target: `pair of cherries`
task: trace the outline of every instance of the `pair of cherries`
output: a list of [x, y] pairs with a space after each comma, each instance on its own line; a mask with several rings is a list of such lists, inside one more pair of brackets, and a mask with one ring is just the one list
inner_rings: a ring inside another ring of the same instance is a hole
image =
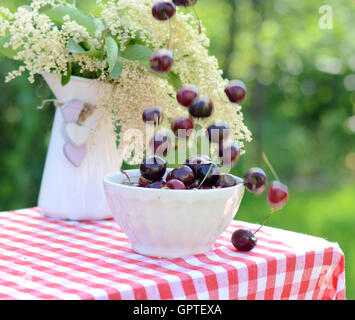
[[[239, 229], [234, 232], [231, 239], [233, 246], [240, 251], [251, 251], [257, 245], [257, 239], [255, 235], [267, 221], [273, 212], [280, 210], [285, 206], [288, 200], [289, 194], [287, 186], [281, 183], [275, 174], [277, 180], [271, 182], [268, 188], [267, 195], [267, 200], [271, 208], [271, 212], [260, 227], [254, 232], [247, 229]], [[259, 168], [251, 168], [244, 177], [244, 184], [247, 190], [255, 194], [261, 194], [266, 189], [267, 181], [267, 177], [264, 171]], [[272, 172], [275, 173], [271, 165], [264, 154], [264, 159], [269, 166]]]
[[[152, 14], [155, 19], [160, 21], [164, 21], [169, 20], [175, 15], [176, 11], [176, 6], [186, 6], [184, 7], [192, 6], [196, 4], [197, 0], [173, 0], [172, 2], [168, 1], [156, 2], [152, 8]], [[157, 72], [169, 72], [173, 66], [174, 60], [173, 54], [170, 50], [166, 49], [157, 50], [153, 55], [150, 60], [150, 65], [152, 69]]]

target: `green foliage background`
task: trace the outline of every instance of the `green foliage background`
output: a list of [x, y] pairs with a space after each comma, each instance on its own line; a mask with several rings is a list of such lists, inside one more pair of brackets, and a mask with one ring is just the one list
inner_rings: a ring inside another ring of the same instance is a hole
[[[350, 0], [309, 1], [305, 0], [200, 0], [196, 7], [211, 39], [211, 53], [217, 55], [226, 77], [243, 79], [249, 88], [248, 98], [243, 106], [247, 124], [254, 134], [254, 141], [247, 146], [247, 153], [233, 170], [235, 174], [243, 175], [249, 167], [262, 166], [261, 153], [265, 150], [282, 179], [290, 188], [290, 200], [288, 206], [272, 218], [268, 225], [322, 237], [338, 243], [346, 254], [347, 298], [355, 299], [355, 256], [353, 235], [355, 227], [355, 160], [348, 155], [355, 152], [355, 132], [346, 125], [355, 112], [355, 2]], [[19, 65], [0, 56], [0, 209], [5, 210], [35, 206], [53, 118], [53, 107], [37, 110], [43, 99], [52, 98], [50, 90], [39, 76], [34, 85], [30, 85], [24, 77], [15, 80], [8, 84], [4, 83], [5, 75]], [[238, 219], [260, 223], [267, 214], [268, 208], [264, 196], [257, 197], [247, 194], [237, 215]], [[319, 8], [326, 4], [333, 8], [333, 30], [322, 30], [318, 24], [320, 17]], [[28, 4], [25, 0], [0, 0], [0, 4], [14, 10], [17, 5]], [[95, 0], [77, 0], [78, 7], [93, 7]]]

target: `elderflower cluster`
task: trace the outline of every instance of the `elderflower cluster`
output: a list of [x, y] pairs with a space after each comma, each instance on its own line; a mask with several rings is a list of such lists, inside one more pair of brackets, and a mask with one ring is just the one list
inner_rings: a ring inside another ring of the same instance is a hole
[[[23, 66], [7, 75], [6, 81], [10, 81], [27, 70], [29, 74], [29, 81], [33, 83], [35, 73], [50, 72], [59, 75], [67, 75], [68, 66], [75, 65], [84, 76], [91, 71], [100, 81], [111, 83], [110, 90], [100, 96], [99, 104], [110, 110], [114, 120], [121, 128], [121, 134], [130, 129], [145, 131], [144, 124], [141, 120], [141, 114], [148, 106], [162, 106], [165, 116], [164, 126], [169, 128], [171, 120], [178, 116], [188, 115], [187, 109], [179, 106], [175, 98], [176, 92], [166, 79], [159, 77], [146, 68], [133, 61], [124, 61], [123, 70], [120, 76], [113, 80], [109, 76], [107, 59], [85, 54], [77, 54], [68, 50], [68, 41], [83, 42], [88, 44], [91, 52], [105, 52], [105, 42], [103, 37], [88, 31], [86, 27], [79, 24], [68, 15], [63, 17], [64, 22], [60, 27], [42, 12], [44, 7], [72, 6], [64, 0], [33, 0], [30, 6], [19, 7], [15, 14], [0, 6], [0, 37], [10, 36], [8, 41], [4, 46], [17, 51], [14, 59], [23, 61]], [[196, 119], [194, 123], [205, 128], [217, 120], [224, 120], [229, 123], [233, 139], [243, 148], [245, 141], [251, 141], [251, 133], [243, 122], [243, 116], [240, 105], [230, 103], [224, 91], [228, 80], [224, 80], [216, 58], [208, 53], [209, 40], [203, 27], [200, 33], [197, 19], [190, 13], [184, 13], [178, 8], [176, 14], [168, 21], [157, 21], [152, 15], [152, 10], [155, 0], [96, 0], [97, 10], [105, 28], [104, 34], [108, 33], [116, 38], [122, 53], [132, 39], [138, 39], [153, 51], [168, 47], [174, 54], [174, 64], [172, 70], [180, 79], [183, 84], [190, 84], [198, 88], [200, 94], [209, 96], [214, 104], [214, 113], [207, 119]]]

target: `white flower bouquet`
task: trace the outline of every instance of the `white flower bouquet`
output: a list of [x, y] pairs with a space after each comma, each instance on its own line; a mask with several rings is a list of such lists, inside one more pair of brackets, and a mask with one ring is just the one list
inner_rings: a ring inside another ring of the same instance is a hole
[[25, 72], [29, 72], [29, 81], [33, 83], [35, 74], [44, 72], [55, 74], [64, 87], [70, 80], [71, 76], [78, 76], [112, 84], [110, 92], [104, 92], [99, 100], [99, 104], [108, 110], [114, 122], [120, 126], [120, 135], [130, 128], [145, 131], [146, 125], [141, 119], [143, 112], [150, 106], [160, 106], [164, 115], [164, 121], [158, 125], [169, 129], [177, 118], [191, 118], [191, 110], [178, 104], [175, 97], [180, 87], [184, 85], [195, 86], [206, 105], [206, 96], [214, 112], [207, 117], [195, 115], [193, 119], [194, 128], [207, 128], [218, 121], [224, 121], [229, 123], [228, 133], [230, 140], [237, 142], [243, 154], [244, 141], [251, 141], [251, 133], [244, 124], [239, 100], [227, 95], [228, 80], [224, 80], [216, 58], [208, 53], [209, 40], [201, 23], [190, 11], [180, 10], [181, 5], [192, 8], [197, 1], [188, 0], [159, 2], [152, 0], [97, 0], [94, 14], [82, 11], [64, 0], [32, 0], [31, 5], [19, 7], [14, 14], [4, 7], [0, 7], [0, 53], [12, 59], [23, 61], [19, 69], [12, 72], [5, 79], [9, 81]]

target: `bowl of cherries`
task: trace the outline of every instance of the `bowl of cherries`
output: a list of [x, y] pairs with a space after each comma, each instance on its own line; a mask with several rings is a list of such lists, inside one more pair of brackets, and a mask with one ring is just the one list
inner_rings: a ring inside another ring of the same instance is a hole
[[[109, 174], [104, 179], [105, 194], [109, 205], [116, 221], [131, 241], [132, 249], [141, 254], [162, 258], [173, 258], [190, 255], [205, 253], [213, 249], [213, 245], [217, 239], [226, 229], [235, 216], [239, 208], [245, 189], [256, 194], [262, 193], [267, 188], [267, 176], [261, 168], [252, 168], [245, 175], [243, 179], [232, 175], [223, 173], [217, 165], [207, 156], [196, 156], [188, 158], [184, 164], [173, 169], [168, 169], [166, 161], [157, 155], [146, 157], [141, 164], [140, 169], [123, 171]], [[284, 207], [288, 199], [288, 188], [277, 179], [270, 183], [267, 193], [267, 198], [271, 211], [259, 229], [254, 232], [244, 229], [237, 230], [233, 233], [231, 241], [238, 251], [250, 251], [256, 246], [257, 240], [255, 235], [265, 223], [272, 213]]]
[[116, 221], [131, 241], [133, 250], [141, 254], [164, 258], [172, 258], [208, 252], [213, 248], [213, 244], [228, 226], [239, 208], [244, 192], [243, 180], [235, 176], [222, 173], [217, 165], [206, 156], [191, 157], [182, 165], [174, 169], [166, 167], [166, 160], [156, 155], [144, 159], [139, 170], [130, 170], [109, 174], [104, 179], [105, 194], [114, 217]]

